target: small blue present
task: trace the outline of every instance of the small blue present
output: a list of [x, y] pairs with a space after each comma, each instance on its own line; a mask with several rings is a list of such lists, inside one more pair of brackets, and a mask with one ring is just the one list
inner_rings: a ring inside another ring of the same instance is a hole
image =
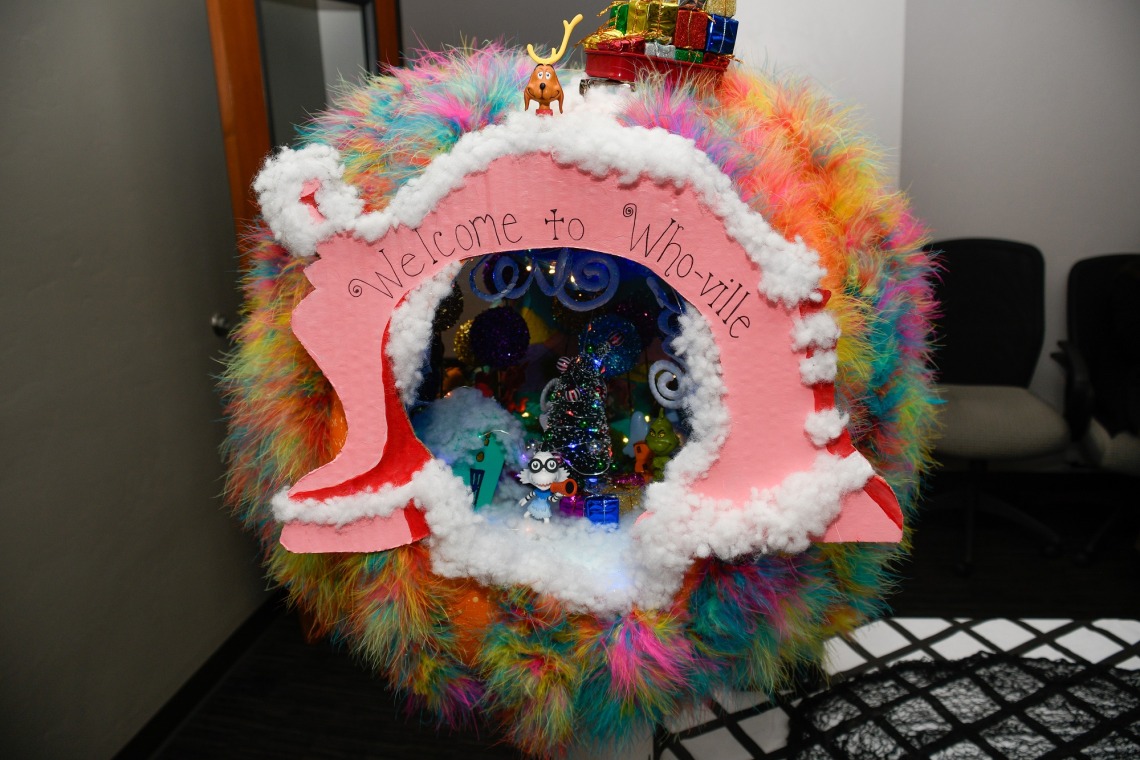
[[587, 496], [585, 503], [585, 515], [592, 523], [602, 525], [617, 525], [619, 521], [619, 500], [616, 495], [605, 494]]
[[734, 50], [739, 23], [737, 19], [716, 15], [710, 15], [705, 51], [710, 53], [726, 55], [731, 55]]

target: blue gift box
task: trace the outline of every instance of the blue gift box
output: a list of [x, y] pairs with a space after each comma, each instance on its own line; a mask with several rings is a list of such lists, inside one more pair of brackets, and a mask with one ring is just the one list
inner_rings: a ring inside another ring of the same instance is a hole
[[593, 523], [601, 525], [616, 525], [619, 521], [619, 500], [616, 495], [606, 494], [588, 496], [585, 501], [585, 516]]
[[737, 19], [714, 15], [710, 15], [705, 51], [716, 54], [731, 55], [734, 50], [739, 23]]

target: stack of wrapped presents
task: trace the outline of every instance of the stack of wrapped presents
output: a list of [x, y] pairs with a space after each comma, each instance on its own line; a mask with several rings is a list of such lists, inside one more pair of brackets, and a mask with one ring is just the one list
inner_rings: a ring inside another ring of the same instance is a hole
[[663, 71], [669, 76], [679, 76], [698, 71], [723, 72], [732, 58], [737, 35], [736, 0], [681, 0], [665, 1], [631, 0], [627, 2], [614, 2], [602, 13], [607, 19], [597, 31], [581, 40], [586, 52], [586, 71], [589, 76], [632, 81], [642, 69], [651, 68]]

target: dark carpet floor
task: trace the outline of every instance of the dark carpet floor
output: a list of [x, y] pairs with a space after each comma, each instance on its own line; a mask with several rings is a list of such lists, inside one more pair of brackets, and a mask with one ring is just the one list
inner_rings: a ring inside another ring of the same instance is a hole
[[[890, 599], [895, 616], [969, 617], [1140, 618], [1140, 555], [1135, 548], [1140, 528], [1140, 501], [1127, 481], [1079, 474], [1075, 475], [1009, 475], [992, 479], [990, 489], [1027, 508], [1063, 536], [1065, 544], [1060, 556], [1044, 557], [1039, 542], [1008, 523], [983, 517], [978, 519], [973, 573], [964, 579], [953, 571], [960, 558], [962, 514], [951, 509], [926, 511], [917, 522], [912, 557], [899, 569], [899, 587]], [[438, 733], [417, 715], [407, 716], [401, 703], [339, 647], [327, 642], [306, 645], [298, 619], [283, 610], [271, 616], [254, 641], [184, 721], [164, 732], [165, 743], [155, 752], [155, 726], [151, 726], [150, 739], [133, 742], [122, 755], [173, 760], [183, 758], [415, 758], [513, 758], [519, 755], [498, 737], [484, 733]], [[1074, 553], [1119, 506], [1130, 507], [1107, 533], [1102, 549], [1086, 567], [1074, 562]], [[932, 485], [932, 495], [952, 504], [961, 478], [944, 474]]]

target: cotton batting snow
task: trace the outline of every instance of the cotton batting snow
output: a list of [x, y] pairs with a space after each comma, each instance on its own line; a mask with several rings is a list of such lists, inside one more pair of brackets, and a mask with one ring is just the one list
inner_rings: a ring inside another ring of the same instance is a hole
[[840, 336], [840, 329], [834, 318], [828, 313], [824, 311], [818, 311], [794, 322], [792, 334], [793, 341], [792, 346], [794, 350], [800, 351], [811, 347], [819, 349], [830, 349], [835, 346]]
[[402, 403], [409, 407], [416, 399], [416, 393], [423, 380], [423, 368], [425, 361], [425, 352], [430, 346], [433, 334], [432, 328], [435, 315], [440, 304], [451, 292], [452, 284], [462, 267], [462, 263], [455, 262], [445, 266], [436, 274], [409, 293], [404, 300], [392, 314], [386, 350], [388, 357], [392, 362], [395, 384], [400, 393]]
[[[276, 238], [297, 256], [306, 257], [314, 255], [319, 242], [349, 227], [362, 212], [363, 204], [356, 189], [345, 183], [338, 152], [330, 146], [315, 144], [296, 150], [285, 147], [269, 158], [253, 184], [261, 211]], [[301, 199], [312, 191], [316, 209]]]

